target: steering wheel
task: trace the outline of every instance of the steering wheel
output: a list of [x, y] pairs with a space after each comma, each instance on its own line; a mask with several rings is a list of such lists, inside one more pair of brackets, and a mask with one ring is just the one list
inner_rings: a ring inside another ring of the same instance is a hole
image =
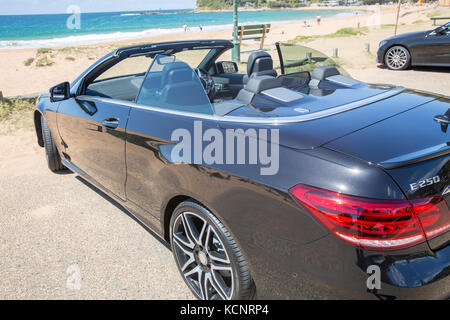
[[210, 75], [204, 70], [200, 68], [195, 68], [195, 71], [201, 82], [210, 101], [213, 102], [213, 101], [215, 97], [215, 85], [214, 81]]

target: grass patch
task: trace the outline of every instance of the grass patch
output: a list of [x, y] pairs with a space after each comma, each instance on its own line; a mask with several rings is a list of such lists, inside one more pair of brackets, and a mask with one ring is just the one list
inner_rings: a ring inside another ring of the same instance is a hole
[[30, 130], [34, 127], [33, 112], [35, 103], [34, 99], [25, 100], [11, 99], [7, 99], [3, 102], [0, 102], [0, 134], [6, 134], [22, 129]]
[[5, 101], [4, 102], [0, 102], [0, 122], [6, 121], [9, 120], [15, 115], [19, 113], [30, 112], [33, 110], [34, 106], [34, 100], [27, 100], [9, 99], [5, 99]]
[[52, 52], [53, 51], [49, 48], [39, 48], [37, 51], [37, 55], [47, 54]]
[[64, 59], [70, 61], [74, 61], [77, 60], [73, 57], [69, 56]]
[[295, 39], [287, 41], [289, 42], [287, 43], [294, 44], [298, 42], [310, 42], [320, 38], [328, 38], [347, 37], [352, 36], [363, 35], [367, 33], [369, 31], [367, 27], [357, 28], [353, 28], [349, 27], [351, 28], [342, 28], [338, 30], [334, 33], [323, 35], [304, 36], [302, 35], [297, 36]]
[[46, 56], [41, 58], [36, 61], [36, 66], [39, 67], [44, 67], [53, 65], [55, 63], [51, 60], [47, 58], [49, 57]]
[[24, 65], [26, 66], [30, 66], [34, 61], [36, 59], [32, 58], [28, 58], [28, 59], [24, 61]]
[[327, 38], [342, 37], [354, 36], [358, 35], [363, 34], [368, 31], [366, 27], [362, 27], [364, 28], [344, 28], [340, 29], [334, 33], [323, 36]]
[[73, 51], [73, 47], [65, 47], [57, 50], [60, 52], [65, 53], [71, 53]]
[[443, 15], [442, 11], [438, 10], [435, 10], [427, 14], [427, 17], [431, 18], [433, 17], [437, 17]]

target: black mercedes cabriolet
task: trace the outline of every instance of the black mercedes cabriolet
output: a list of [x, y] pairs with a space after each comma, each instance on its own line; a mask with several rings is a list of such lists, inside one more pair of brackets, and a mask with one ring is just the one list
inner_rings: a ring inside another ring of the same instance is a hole
[[385, 39], [380, 42], [376, 60], [380, 63], [385, 64], [390, 70], [404, 70], [411, 66], [425, 66], [450, 67], [450, 22], [431, 30], [407, 33], [398, 35]]
[[[45, 148], [49, 168], [54, 172], [68, 168], [109, 195], [170, 244], [179, 271], [191, 291], [200, 299], [313, 299], [318, 298], [373, 299], [448, 299], [450, 295], [450, 189], [449, 185], [450, 153], [450, 101], [448, 97], [388, 85], [366, 84], [348, 77], [329, 59], [287, 44], [277, 44], [277, 50], [251, 52], [244, 74], [239, 72], [237, 63], [225, 61], [233, 43], [223, 40], [201, 40], [142, 45], [120, 48], [102, 58], [71, 83], [65, 82], [50, 89], [50, 93], [39, 98], [34, 115], [38, 144]], [[276, 67], [273, 58], [280, 60]]]

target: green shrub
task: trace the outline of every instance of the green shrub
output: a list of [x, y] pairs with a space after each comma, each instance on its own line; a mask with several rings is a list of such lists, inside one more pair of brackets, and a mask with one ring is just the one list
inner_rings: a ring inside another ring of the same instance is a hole
[[30, 100], [6, 99], [4, 102], [0, 102], [0, 121], [4, 121], [10, 119], [14, 114], [19, 113], [28, 112], [33, 110], [34, 102]]
[[50, 53], [51, 51], [52, 53], [52, 50], [48, 48], [39, 48], [37, 51], [37, 55], [46, 54]]
[[36, 59], [32, 58], [28, 58], [28, 59], [24, 61], [24, 65], [26, 66], [30, 66], [34, 61]]
[[36, 61], [36, 66], [39, 67], [43, 67], [50, 66], [54, 64], [54, 62], [47, 58], [49, 57], [45, 56], [41, 58]]

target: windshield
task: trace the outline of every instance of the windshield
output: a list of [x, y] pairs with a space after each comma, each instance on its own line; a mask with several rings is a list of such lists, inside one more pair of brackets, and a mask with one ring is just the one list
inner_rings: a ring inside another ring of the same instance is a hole
[[137, 103], [148, 106], [181, 111], [205, 114], [213, 114], [213, 108], [201, 82], [193, 68], [187, 63], [174, 56], [160, 55], [156, 55], [146, 75], [142, 85], [141, 90], [137, 99]]
[[[208, 55], [211, 51], [211, 49], [196, 49], [198, 50], [187, 50], [178, 52], [174, 54], [177, 60], [178, 60], [182, 61], [186, 63], [192, 68], [197, 68], [201, 63]], [[213, 50], [215, 51], [215, 49], [212, 49]]]

